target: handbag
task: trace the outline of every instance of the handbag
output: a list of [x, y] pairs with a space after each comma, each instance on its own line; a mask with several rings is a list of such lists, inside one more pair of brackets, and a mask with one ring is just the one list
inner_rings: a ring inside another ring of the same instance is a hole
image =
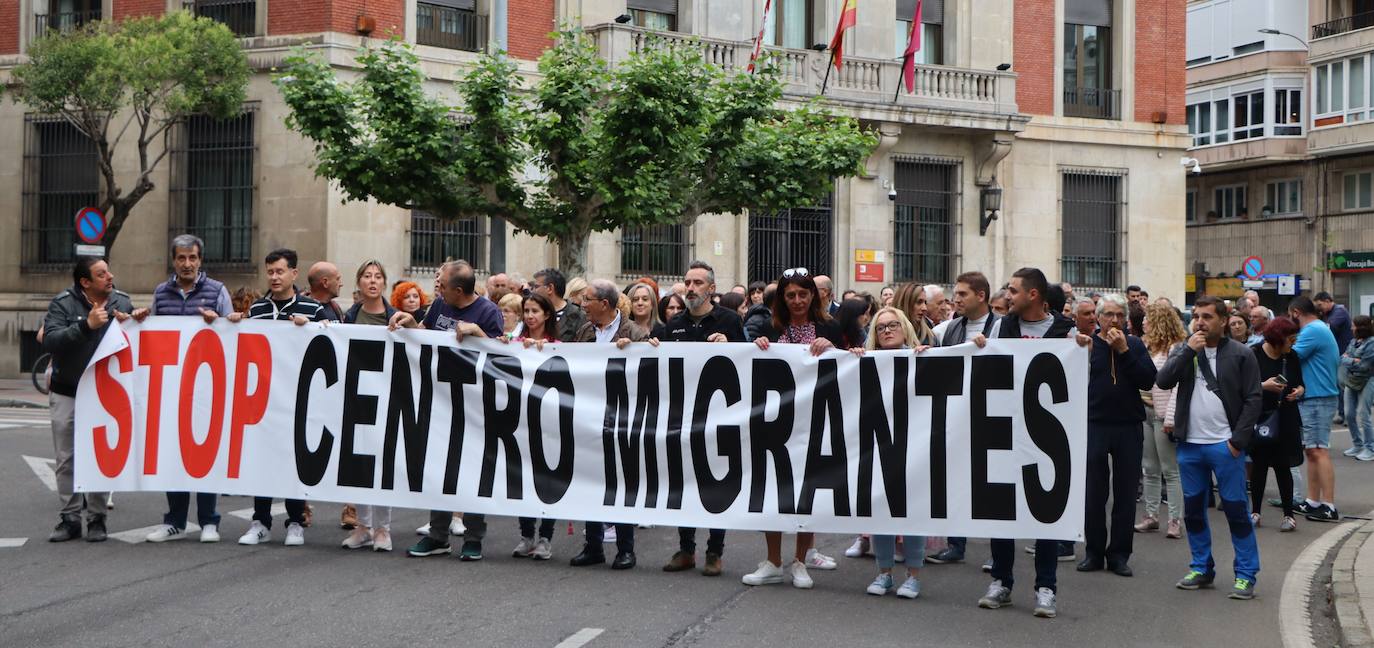
[[[1253, 443], [1257, 445], [1266, 445], [1275, 441], [1280, 433], [1281, 419], [1280, 415], [1283, 404], [1283, 397], [1287, 390], [1287, 386], [1279, 395], [1279, 403], [1273, 411], [1256, 425]], [[1280, 374], [1286, 374], [1286, 356], [1282, 362]]]

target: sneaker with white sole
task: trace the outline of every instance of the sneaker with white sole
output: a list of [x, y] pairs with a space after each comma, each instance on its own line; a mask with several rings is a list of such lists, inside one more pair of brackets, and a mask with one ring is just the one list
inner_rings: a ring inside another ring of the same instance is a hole
[[807, 550], [804, 563], [807, 567], [822, 570], [837, 570], [837, 564], [833, 558], [821, 553], [814, 548]]
[[416, 529], [416, 534], [422, 536], [428, 536], [431, 530], [431, 525], [428, 523]]
[[1361, 449], [1360, 447], [1352, 447], [1342, 452], [1343, 456], [1350, 457], [1356, 457], [1360, 453]]
[[1044, 618], [1053, 618], [1057, 616], [1057, 600], [1056, 593], [1048, 587], [1041, 587], [1036, 590], [1036, 604], [1033, 612], [1034, 616]]
[[782, 583], [784, 579], [784, 571], [781, 566], [776, 565], [766, 560], [759, 563], [758, 567], [754, 572], [744, 575], [741, 580], [743, 584], [753, 586], [776, 584]]
[[303, 528], [300, 524], [292, 522], [287, 527], [286, 537], [284, 541], [284, 546], [302, 546], [305, 542], [303, 532]]
[[217, 524], [207, 524], [202, 529], [198, 540], [203, 543], [217, 543], [221, 540]]
[[1370, 450], [1369, 448], [1365, 448], [1360, 450], [1360, 452], [1354, 457], [1360, 461], [1374, 461], [1374, 450]]
[[920, 582], [917, 578], [909, 576], [897, 590], [897, 596], [901, 598], [910, 599], [916, 599], [920, 593]]
[[540, 537], [536, 540], [534, 546], [529, 555], [533, 560], [542, 561], [546, 561], [551, 559], [551, 543], [549, 539]]
[[893, 589], [894, 586], [893, 579], [890, 573], [880, 573], [871, 584], [867, 587], [866, 592], [870, 595], [879, 596], [883, 596]]
[[988, 587], [987, 591], [983, 597], [978, 600], [978, 607], [986, 609], [998, 609], [1002, 607], [1011, 605], [1011, 590], [1003, 585], [1001, 580], [993, 580]]
[[166, 524], [161, 526], [146, 536], [145, 541], [153, 543], [159, 543], [177, 540], [184, 539], [187, 535], [184, 529], [180, 529], [172, 525]]
[[238, 544], [243, 545], [256, 545], [270, 540], [270, 530], [258, 521], [254, 520], [247, 532], [238, 539]]
[[384, 552], [390, 552], [393, 548], [392, 541], [389, 529], [385, 528], [372, 529], [373, 547], [373, 551]]
[[810, 589], [814, 587], [814, 582], [808, 573], [806, 564], [802, 562], [794, 560], [790, 566], [789, 569], [793, 586], [799, 589]]
[[[341, 543], [341, 548], [354, 550], [372, 546], [373, 542], [372, 535], [367, 528], [357, 525]], [[288, 541], [290, 538], [290, 532], [288, 528]]]
[[845, 557], [852, 558], [860, 558], [871, 553], [870, 540], [863, 536], [858, 536], [853, 543], [844, 553]]
[[532, 555], [535, 544], [534, 538], [522, 538], [512, 552], [512, 557], [521, 558], [531, 557]]
[[985, 573], [991, 573], [993, 566], [993, 558], [989, 558], [981, 565], [981, 571]]

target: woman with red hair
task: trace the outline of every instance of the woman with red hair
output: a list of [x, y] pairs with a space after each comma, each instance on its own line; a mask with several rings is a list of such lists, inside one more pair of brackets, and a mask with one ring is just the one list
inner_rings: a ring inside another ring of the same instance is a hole
[[402, 281], [397, 283], [393, 289], [390, 301], [392, 306], [398, 310], [411, 314], [417, 321], [423, 321], [430, 300], [417, 283], [409, 281]]

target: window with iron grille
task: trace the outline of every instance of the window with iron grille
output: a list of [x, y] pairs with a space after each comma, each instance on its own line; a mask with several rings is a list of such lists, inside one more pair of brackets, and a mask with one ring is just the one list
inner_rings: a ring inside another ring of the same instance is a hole
[[832, 274], [833, 193], [814, 206], [793, 208], [769, 214], [751, 214], [749, 218], [749, 281], [776, 281], [786, 269], [806, 267], [812, 276]]
[[1123, 176], [1080, 172], [1064, 172], [1061, 207], [1062, 229], [1061, 280], [1075, 285], [1097, 287], [1115, 287], [1121, 285], [1124, 243], [1123, 220]]
[[183, 0], [183, 8], [197, 16], [209, 18], [225, 24], [236, 36], [243, 37], [256, 35], [257, 19], [257, 0]]
[[422, 0], [416, 4], [416, 44], [476, 52], [484, 51], [487, 43], [487, 17], [476, 13], [476, 0]]
[[205, 242], [203, 262], [211, 268], [251, 268], [255, 265], [252, 247], [256, 190], [255, 157], [256, 150], [255, 127], [256, 106], [250, 105], [237, 117], [219, 120], [203, 115], [188, 116], [171, 131], [169, 232], [172, 237], [182, 233], [193, 233]]
[[423, 211], [411, 210], [410, 241], [411, 245], [409, 269], [412, 274], [431, 271], [448, 261], [465, 260], [477, 270], [482, 271], [487, 269], [486, 245], [488, 236], [485, 218], [471, 216], [452, 219], [444, 219]]
[[894, 213], [893, 274], [894, 281], [949, 284], [955, 276], [955, 233], [957, 229], [957, 208], [958, 164], [952, 161], [932, 159], [896, 159], [894, 163], [894, 187], [896, 194]]
[[69, 268], [74, 259], [74, 220], [78, 211], [85, 207], [99, 207], [101, 183], [98, 170], [98, 157], [95, 145], [87, 136], [61, 116], [25, 115], [21, 241], [23, 270], [30, 272], [63, 271]]
[[669, 225], [626, 227], [621, 230], [621, 273], [626, 275], [679, 276], [685, 272], [689, 255], [688, 228], [683, 225]]
[[34, 37], [42, 37], [54, 32], [65, 34], [79, 29], [88, 24], [102, 19], [103, 13], [102, 0], [34, 0]]

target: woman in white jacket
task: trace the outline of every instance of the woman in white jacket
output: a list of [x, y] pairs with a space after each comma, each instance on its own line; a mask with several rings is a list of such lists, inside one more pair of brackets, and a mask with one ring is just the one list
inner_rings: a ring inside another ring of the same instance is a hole
[[[1181, 537], [1183, 500], [1175, 443], [1168, 437], [1173, 430], [1176, 399], [1176, 389], [1164, 390], [1154, 386], [1147, 392], [1141, 392], [1146, 405], [1146, 429], [1143, 442], [1144, 494], [1144, 516], [1134, 528], [1138, 532], [1148, 532], [1160, 529], [1158, 515], [1161, 499], [1161, 478], [1168, 489], [1167, 500], [1168, 516], [1166, 538], [1177, 539]], [[1157, 370], [1162, 367], [1172, 346], [1185, 340], [1187, 336], [1177, 312], [1167, 304], [1158, 303], [1147, 306], [1143, 339]]]

